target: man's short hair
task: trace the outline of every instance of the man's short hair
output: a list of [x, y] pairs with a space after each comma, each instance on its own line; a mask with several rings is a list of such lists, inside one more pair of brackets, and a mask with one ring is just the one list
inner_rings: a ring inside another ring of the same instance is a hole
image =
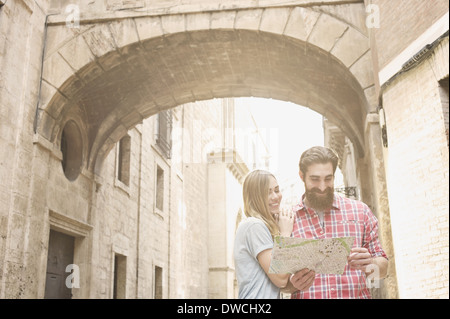
[[339, 158], [336, 152], [330, 148], [319, 146], [315, 146], [303, 152], [300, 158], [299, 164], [299, 168], [301, 172], [305, 175], [310, 165], [318, 163], [323, 164], [332, 163], [333, 169], [333, 175], [335, 172], [339, 162]]

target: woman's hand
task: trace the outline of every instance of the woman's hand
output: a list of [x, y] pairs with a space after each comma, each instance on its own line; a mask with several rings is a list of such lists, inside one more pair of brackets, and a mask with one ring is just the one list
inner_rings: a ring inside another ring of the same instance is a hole
[[293, 227], [295, 212], [290, 208], [282, 207], [284, 208], [280, 208], [280, 210], [277, 222], [280, 230], [280, 235], [284, 237], [290, 237]]

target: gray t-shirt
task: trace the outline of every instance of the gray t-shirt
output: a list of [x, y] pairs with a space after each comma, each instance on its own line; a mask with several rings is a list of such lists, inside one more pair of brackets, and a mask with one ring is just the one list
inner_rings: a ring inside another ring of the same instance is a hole
[[280, 289], [273, 284], [257, 260], [257, 255], [264, 250], [273, 248], [273, 239], [268, 229], [261, 219], [250, 217], [241, 222], [238, 227], [236, 234], [234, 248], [234, 254], [236, 274], [239, 287], [239, 292], [238, 297], [242, 299], [275, 299], [280, 297]]

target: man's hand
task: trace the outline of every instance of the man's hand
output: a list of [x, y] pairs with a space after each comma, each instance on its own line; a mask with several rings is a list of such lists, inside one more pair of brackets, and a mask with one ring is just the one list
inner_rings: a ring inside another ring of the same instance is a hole
[[366, 272], [366, 267], [373, 263], [373, 259], [371, 255], [368, 250], [368, 249], [361, 247], [356, 247], [351, 249], [351, 252], [348, 258], [348, 263], [351, 268], [364, 271]]
[[315, 272], [306, 268], [304, 268], [291, 276], [290, 281], [293, 286], [298, 290], [303, 291], [308, 290], [312, 285], [314, 281], [315, 277]]
[[[374, 267], [376, 267], [378, 278], [379, 279], [385, 278], [387, 276], [388, 260], [383, 257], [372, 257], [368, 250], [365, 248], [359, 247], [355, 247], [357, 248], [352, 248], [351, 252], [348, 258], [348, 264], [351, 268], [361, 270], [367, 273], [366, 275], [373, 272], [375, 270]], [[371, 265], [371, 267], [367, 266]]]

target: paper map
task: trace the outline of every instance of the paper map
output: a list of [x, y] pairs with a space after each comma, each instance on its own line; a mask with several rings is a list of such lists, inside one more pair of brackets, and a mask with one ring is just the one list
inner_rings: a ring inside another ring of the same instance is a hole
[[347, 263], [347, 259], [354, 241], [354, 237], [331, 238], [321, 239], [310, 239], [286, 237], [277, 236], [274, 240], [274, 246], [272, 252], [272, 256], [269, 273], [295, 273], [300, 270], [306, 268], [313, 270], [319, 274], [342, 274]]

